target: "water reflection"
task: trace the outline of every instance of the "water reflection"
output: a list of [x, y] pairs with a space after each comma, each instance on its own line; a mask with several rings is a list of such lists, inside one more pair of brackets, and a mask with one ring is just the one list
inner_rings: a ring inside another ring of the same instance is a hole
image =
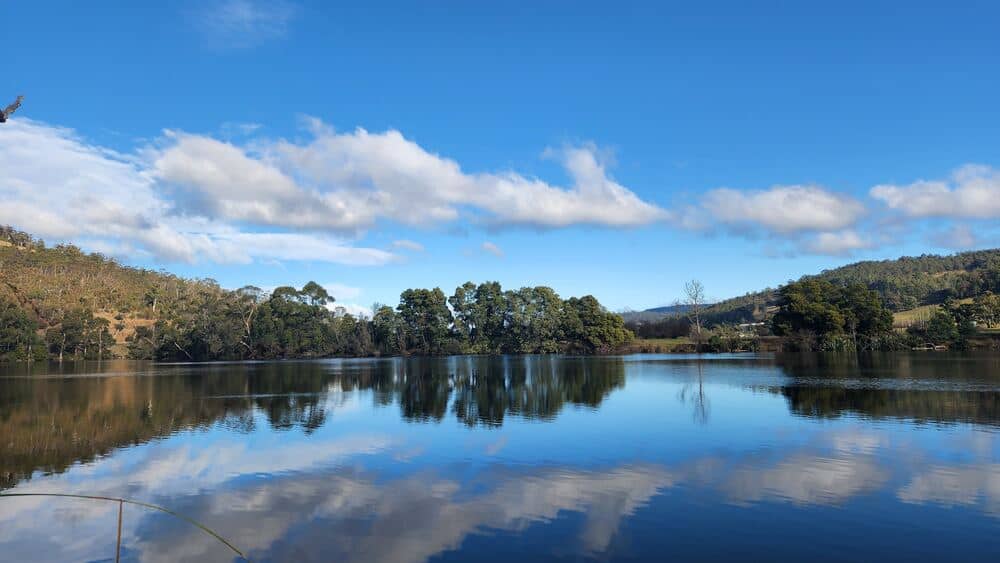
[[[460, 358], [175, 366], [102, 365], [112, 375], [80, 377], [17, 374], [0, 379], [0, 464], [8, 486], [18, 492], [69, 492], [128, 497], [165, 505], [208, 524], [259, 561], [580, 560], [791, 558], [806, 552], [835, 559], [977, 558], [993, 549], [1000, 518], [999, 366], [995, 357], [910, 356], [849, 358], [736, 355], [717, 357], [562, 358], [558, 357]], [[29, 499], [0, 499], [0, 552], [14, 560], [100, 560], [112, 552], [114, 507]], [[227, 552], [193, 528], [161, 514], [126, 513], [126, 560], [147, 561], [227, 561]], [[850, 547], [836, 540], [851, 534]]]
[[[467, 425], [501, 426], [507, 413], [526, 418], [551, 419], [568, 404], [597, 407], [607, 395], [624, 384], [624, 363], [619, 359], [555, 361], [552, 357], [526, 357], [510, 358], [465, 357], [459, 358], [340, 362], [292, 362], [190, 366], [141, 366], [139, 377], [127, 375], [128, 362], [75, 366], [77, 377], [30, 377], [18, 371], [0, 383], [0, 424], [5, 432], [0, 455], [0, 488], [9, 487], [36, 471], [60, 472], [76, 462], [87, 462], [121, 447], [135, 445], [185, 429], [204, 428], [217, 424], [241, 432], [255, 432], [258, 421], [253, 413], [262, 413], [271, 430], [313, 432], [324, 424], [329, 413], [348, 392], [373, 390], [376, 406], [398, 404], [404, 421], [442, 421], [451, 406], [455, 417]], [[56, 366], [64, 373], [75, 368], [69, 364]]]
[[860, 415], [875, 418], [902, 418], [919, 422], [952, 423], [961, 422], [995, 426], [1000, 420], [1000, 360], [994, 355], [970, 356], [883, 354], [876, 354], [859, 357], [844, 355], [818, 355], [781, 357], [778, 364], [793, 381], [771, 389], [786, 397], [793, 413], [809, 417], [831, 418], [846, 415]]
[[708, 423], [710, 415], [710, 402], [705, 392], [704, 377], [704, 365], [700, 360], [694, 365], [697, 372], [697, 384], [693, 383], [685, 384], [678, 393], [678, 399], [682, 404], [691, 405], [693, 412], [693, 419], [698, 423], [703, 425]]

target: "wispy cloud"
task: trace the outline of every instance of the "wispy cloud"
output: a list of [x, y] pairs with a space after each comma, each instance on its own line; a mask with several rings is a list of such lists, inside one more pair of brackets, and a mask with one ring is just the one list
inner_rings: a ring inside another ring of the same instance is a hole
[[231, 139], [250, 135], [260, 130], [263, 126], [262, 124], [249, 122], [226, 122], [221, 125], [219, 130], [222, 137], [226, 139]]
[[958, 250], [970, 249], [982, 245], [984, 241], [979, 235], [966, 225], [954, 225], [951, 228], [933, 233], [928, 239], [930, 243], [943, 248]]
[[400, 239], [402, 240], [397, 240], [392, 243], [392, 247], [399, 249], [412, 251], [417, 252], [423, 252], [426, 248], [420, 243], [415, 241], [404, 239]]
[[204, 34], [207, 43], [213, 47], [239, 49], [254, 47], [268, 41], [282, 38], [288, 33], [290, 25], [299, 10], [295, 5], [282, 0], [220, 0], [205, 3], [200, 11], [194, 15], [198, 29]]
[[481, 248], [484, 251], [497, 257], [504, 257], [505, 253], [499, 246], [492, 242], [487, 241], [482, 243]]

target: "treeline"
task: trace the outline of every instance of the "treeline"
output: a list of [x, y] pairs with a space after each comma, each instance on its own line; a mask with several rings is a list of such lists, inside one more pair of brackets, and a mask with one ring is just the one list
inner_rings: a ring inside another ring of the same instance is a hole
[[168, 274], [126, 267], [105, 256], [84, 253], [70, 245], [49, 248], [30, 236], [8, 228], [0, 231], [4, 245], [0, 245], [0, 360], [129, 358], [185, 361], [393, 355], [536, 353], [565, 352], [587, 354], [614, 351], [633, 337], [619, 316], [606, 310], [593, 296], [563, 299], [548, 286], [505, 290], [496, 282], [463, 284], [449, 298], [440, 288], [404, 290], [397, 306], [375, 305], [371, 319], [333, 312], [334, 296], [312, 281], [301, 288], [280, 287], [269, 293], [251, 285], [231, 292], [211, 280], [188, 280]]
[[892, 312], [880, 294], [860, 283], [841, 285], [818, 279], [808, 279], [783, 286], [779, 291], [778, 310], [770, 322], [770, 328], [774, 335], [785, 338], [786, 349], [809, 350], [888, 350], [930, 346], [944, 346], [962, 349], [970, 347], [974, 339], [982, 334], [982, 329], [989, 329], [1000, 325], [1000, 297], [989, 292], [961, 301], [949, 298], [942, 305], [935, 308], [929, 319], [910, 325], [905, 331], [894, 329]]
[[894, 328], [894, 315], [887, 303], [878, 292], [861, 283], [840, 284], [816, 278], [805, 279], [787, 284], [776, 291], [773, 310], [768, 321], [742, 324], [707, 322], [700, 332], [690, 316], [670, 317], [654, 322], [630, 322], [627, 326], [641, 338], [651, 339], [687, 337], [689, 351], [715, 352], [759, 349], [761, 337], [778, 337], [771, 340], [771, 348], [801, 351], [861, 351], [907, 349], [916, 347], [943, 346], [961, 349], [972, 347], [980, 339], [979, 345], [992, 345], [992, 340], [983, 337], [982, 330], [1000, 326], [1000, 297], [989, 291], [974, 298], [959, 300], [949, 298], [940, 306], [935, 306], [928, 320], [914, 323], [904, 330]]
[[1000, 325], [1000, 296], [992, 293], [987, 293], [976, 297], [969, 302], [961, 302], [950, 298], [941, 306], [935, 309], [928, 319], [911, 325], [906, 330], [914, 346], [929, 345], [942, 345], [964, 349], [970, 347], [973, 339], [978, 336], [982, 328], [991, 329]]
[[877, 292], [889, 308], [894, 311], [907, 310], [924, 304], [940, 304], [949, 299], [965, 299], [989, 292], [1000, 293], [1000, 250], [994, 249], [959, 253], [947, 256], [925, 255], [880, 261], [866, 261], [823, 272], [814, 277], [840, 285], [857, 283], [862, 284]]
[[901, 348], [906, 345], [893, 330], [893, 315], [879, 295], [862, 284], [837, 285], [828, 281], [815, 279], [807, 279], [783, 286], [779, 291], [778, 311], [771, 320], [771, 329], [775, 335], [785, 337], [788, 348], [800, 350], [871, 350]]
[[[889, 310], [895, 312], [908, 310], [922, 305], [943, 304], [948, 301], [972, 298], [991, 292], [1000, 295], [1000, 248], [959, 253], [947, 256], [927, 255], [879, 261], [863, 261], [802, 278], [798, 281], [814, 280], [828, 282], [838, 286], [861, 285], [877, 293]], [[761, 321], [770, 318], [780, 303], [780, 290], [769, 289], [722, 301], [706, 308], [705, 319], [714, 324]]]
[[[605, 310], [593, 296], [563, 300], [551, 289], [543, 286], [504, 292], [498, 283], [464, 284], [450, 299], [438, 288], [404, 290], [398, 307], [378, 306], [372, 319], [331, 312], [332, 296], [312, 281], [300, 289], [280, 287], [268, 294], [253, 286], [230, 292], [209, 286], [168, 310], [160, 309], [156, 320], [137, 328], [126, 340], [127, 358], [188, 361], [397, 355], [575, 353], [588, 354], [613, 351], [633, 338], [619, 316]], [[0, 298], [0, 358], [9, 360], [76, 359], [112, 358], [109, 322], [83, 309], [68, 311], [59, 325], [44, 330], [15, 304]]]
[[320, 286], [312, 281], [299, 290], [281, 286], [268, 295], [251, 286], [232, 292], [212, 293], [164, 316], [151, 326], [139, 328], [129, 344], [129, 357], [162, 360], [258, 359], [345, 356], [366, 356], [574, 352], [587, 354], [612, 351], [632, 338], [620, 317], [605, 310], [593, 296], [563, 300], [550, 288], [538, 287], [505, 292], [497, 282], [461, 285], [449, 299], [441, 289], [408, 289], [401, 294], [399, 306], [376, 305], [372, 319], [331, 312], [329, 307], [335, 300]]

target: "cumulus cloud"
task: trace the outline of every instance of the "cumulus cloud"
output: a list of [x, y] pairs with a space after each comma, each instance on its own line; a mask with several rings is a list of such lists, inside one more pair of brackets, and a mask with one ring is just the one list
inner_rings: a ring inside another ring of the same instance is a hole
[[680, 229], [706, 233], [722, 232], [752, 238], [764, 236], [774, 241], [767, 253], [773, 256], [808, 254], [844, 256], [860, 250], [874, 247], [874, 243], [856, 230], [867, 211], [863, 203], [852, 197], [813, 185], [778, 185], [764, 190], [741, 190], [726, 188], [710, 190], [698, 201], [672, 213], [671, 223]]
[[[466, 172], [457, 161], [431, 151], [396, 130], [339, 132], [316, 118], [303, 119], [308, 135], [297, 140], [256, 137], [259, 124], [225, 124], [220, 137], [169, 130], [151, 144], [123, 154], [85, 141], [73, 131], [24, 119], [12, 121], [0, 133], [1, 196], [0, 223], [9, 223], [48, 239], [80, 241], [90, 248], [125, 256], [145, 256], [167, 261], [245, 263], [257, 260], [320, 260], [355, 265], [382, 264], [399, 259], [394, 250], [421, 252], [425, 246], [408, 238], [393, 241], [389, 250], [357, 247], [357, 239], [387, 223], [412, 227], [468, 227], [554, 229], [578, 226], [626, 228], [665, 222], [681, 229], [778, 240], [776, 253], [843, 256], [874, 247], [878, 241], [864, 230], [865, 206], [854, 197], [814, 185], [779, 185], [759, 190], [716, 189], [678, 209], [666, 210], [644, 199], [611, 177], [607, 156], [592, 143], [546, 150], [543, 156], [557, 160], [567, 175], [567, 182], [554, 183], [511, 170]], [[1000, 216], [1000, 174], [981, 166], [960, 168], [950, 184], [922, 182], [908, 186], [876, 186], [870, 195], [911, 216]], [[973, 232], [956, 228], [949, 235], [949, 247], [969, 247], [976, 241]], [[504, 253], [491, 242], [479, 249], [499, 256]]]
[[499, 246], [491, 242], [487, 241], [481, 244], [481, 249], [484, 251], [497, 257], [504, 257], [504, 252]]
[[872, 197], [883, 202], [887, 207], [911, 217], [937, 217], [979, 219], [989, 219], [1000, 218], [1000, 172], [988, 166], [976, 165], [968, 165], [958, 168], [948, 180], [922, 180], [906, 185], [883, 184], [873, 187], [870, 192]]
[[[0, 132], [0, 169], [5, 170], [0, 182], [0, 224], [9, 224], [50, 240], [77, 240], [89, 248], [125, 256], [153, 257], [164, 261], [195, 262], [203, 260], [224, 263], [246, 263], [258, 259], [326, 261], [354, 265], [378, 265], [397, 259], [395, 255], [384, 250], [356, 247], [333, 235], [284, 232], [261, 232], [244, 229], [234, 221], [220, 220], [207, 214], [183, 213], [191, 203], [157, 181], [157, 168], [140, 156], [122, 154], [87, 142], [71, 130], [24, 119], [9, 122]], [[247, 190], [270, 194], [289, 188], [260, 166], [239, 179], [247, 181]], [[226, 180], [225, 164], [240, 156], [224, 149], [219, 157], [223, 164], [200, 171], [216, 178], [216, 186]], [[223, 200], [216, 205], [234, 207], [223, 216], [253, 215], [253, 210]], [[175, 159], [163, 166], [182, 166]]]
[[873, 242], [854, 230], [843, 230], [845, 231], [819, 233], [811, 239], [804, 242], [802, 248], [809, 253], [833, 256], [842, 256], [849, 255], [858, 250], [873, 248]]
[[[644, 225], [667, 217], [666, 211], [641, 199], [609, 176], [604, 162], [595, 146], [570, 147], [549, 152], [561, 161], [572, 182], [565, 188], [511, 171], [496, 173], [465, 173], [456, 161], [431, 153], [396, 131], [338, 133], [318, 120], [308, 121], [313, 136], [305, 142], [253, 140], [241, 145], [204, 135], [168, 131], [152, 144], [125, 155], [85, 141], [73, 131], [28, 120], [16, 120], [0, 131], [0, 165], [6, 173], [0, 185], [6, 203], [0, 211], [0, 222], [13, 224], [46, 238], [87, 240], [93, 247], [175, 261], [249, 262], [255, 259], [312, 259], [358, 265], [386, 263], [397, 257], [388, 251], [350, 246], [344, 237], [358, 237], [384, 220], [411, 226], [433, 226], [463, 219], [488, 225], [556, 228], [587, 224], [614, 228]], [[416, 251], [424, 249], [419, 243], [399, 239], [393, 247]]]
[[[510, 171], [498, 173], [465, 173], [456, 161], [432, 153], [394, 130], [374, 134], [362, 129], [340, 134], [316, 119], [310, 122], [313, 139], [299, 143], [285, 140], [253, 143], [253, 150], [204, 136], [169, 131], [167, 145], [153, 154], [152, 174], [176, 192], [178, 205], [185, 213], [259, 225], [317, 229], [354, 234], [374, 227], [380, 218], [411, 226], [429, 226], [459, 220], [463, 211], [489, 225], [555, 228], [583, 225], [614, 227], [640, 226], [667, 218], [667, 213], [611, 179], [596, 147], [590, 145], [553, 151], [573, 181], [569, 187], [557, 186]], [[413, 243], [404, 240], [400, 245], [413, 249]]]
[[721, 188], [707, 192], [701, 204], [701, 210], [715, 223], [739, 230], [744, 229], [757, 230], [784, 235], [808, 231], [836, 231], [852, 226], [864, 215], [865, 209], [862, 203], [848, 196], [830, 191], [818, 186], [791, 185], [787, 186], [777, 186], [764, 190], [740, 191], [728, 188]]
[[203, 10], [194, 15], [196, 26], [203, 34], [208, 44], [215, 47], [236, 49], [253, 47], [268, 41], [284, 37], [288, 32], [290, 24], [297, 12], [296, 5], [280, 0], [220, 0], [206, 3]]

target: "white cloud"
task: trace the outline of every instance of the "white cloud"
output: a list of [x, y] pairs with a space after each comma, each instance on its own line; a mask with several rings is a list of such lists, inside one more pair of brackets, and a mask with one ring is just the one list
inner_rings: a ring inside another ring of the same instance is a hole
[[481, 244], [481, 249], [484, 251], [493, 255], [497, 257], [504, 257], [504, 251], [498, 246], [491, 242], [487, 241]]
[[426, 249], [423, 244], [410, 240], [403, 239], [394, 241], [392, 245], [395, 248], [413, 251], [416, 252], [422, 252]]
[[822, 232], [802, 244], [802, 250], [815, 254], [834, 256], [842, 256], [849, 255], [858, 250], [867, 249], [874, 247], [871, 241], [853, 230], [845, 230], [836, 232]]
[[194, 15], [197, 27], [203, 33], [208, 44], [221, 48], [250, 48], [270, 40], [282, 38], [287, 34], [290, 24], [297, 12], [295, 5], [281, 0], [219, 0], [206, 3], [205, 8]]
[[873, 248], [875, 244], [856, 229], [867, 211], [863, 203], [852, 197], [813, 185], [777, 185], [765, 190], [740, 190], [729, 188], [721, 188], [708, 191], [701, 200], [684, 207], [672, 215], [672, 224], [681, 229], [711, 234], [720, 231], [749, 238], [766, 237], [772, 241], [767, 254], [774, 256], [791, 256], [805, 253], [835, 256], [845, 256], [862, 249]]
[[765, 500], [784, 500], [799, 504], [836, 504], [861, 493], [879, 489], [888, 479], [888, 472], [869, 458], [862, 456], [846, 456], [837, 458], [819, 457], [804, 454], [791, 457], [770, 468], [757, 465], [745, 465], [735, 468], [720, 487], [728, 493], [732, 501], [742, 505]]
[[[122, 154], [85, 141], [73, 131], [23, 119], [5, 126], [0, 135], [0, 165], [5, 172], [0, 188], [5, 204], [0, 211], [0, 223], [8, 223], [43, 237], [58, 240], [75, 239], [106, 251], [177, 261], [249, 262], [255, 259], [320, 260], [356, 265], [381, 264], [397, 258], [392, 252], [349, 245], [340, 236], [361, 234], [383, 220], [418, 226], [455, 222], [462, 217], [496, 226], [565, 227], [575, 225], [597, 225], [615, 228], [643, 225], [667, 217], [666, 211], [646, 202], [610, 178], [595, 146], [574, 147], [549, 152], [562, 162], [573, 181], [570, 187], [560, 187], [513, 172], [467, 174], [455, 161], [432, 154], [394, 130], [374, 134], [361, 129], [340, 135], [316, 119], [308, 122], [314, 137], [306, 142], [250, 140], [245, 147], [206, 136], [169, 131], [152, 146], [142, 147], [132, 154]], [[422, 244], [400, 239], [393, 246], [419, 252]]]
[[338, 307], [343, 308], [346, 313], [358, 318], [366, 318], [370, 319], [374, 316], [371, 307], [355, 303], [345, 302], [338, 302], [328, 305], [329, 310], [335, 311]]
[[362, 294], [363, 290], [361, 288], [339, 283], [334, 282], [330, 283], [322, 284], [329, 294], [333, 296], [338, 300], [342, 299], [351, 300], [358, 298]]
[[[357, 247], [349, 241], [386, 223], [418, 227], [469, 225], [553, 229], [584, 225], [622, 229], [666, 221], [682, 229], [778, 239], [789, 252], [844, 256], [882, 242], [863, 232], [864, 205], [852, 197], [814, 185], [780, 185], [762, 190], [715, 189], [677, 211], [668, 211], [644, 200], [609, 176], [607, 158], [592, 144], [545, 151], [545, 156], [559, 160], [570, 180], [562, 186], [513, 171], [467, 172], [454, 160], [434, 154], [396, 130], [339, 132], [315, 118], [303, 119], [310, 136], [296, 141], [254, 137], [258, 124], [228, 124], [223, 131], [238, 132], [242, 142], [225, 141], [205, 135], [168, 131], [152, 144], [125, 155], [85, 141], [70, 130], [23, 119], [13, 121], [0, 131], [0, 164], [6, 175], [0, 179], [0, 220], [52, 240], [74, 240], [115, 255], [153, 257], [167, 261], [248, 263], [257, 260], [319, 260], [355, 265], [383, 264], [400, 258], [391, 251]], [[927, 214], [936, 204], [925, 202], [927, 193], [945, 195], [961, 203], [936, 205], [953, 213], [1000, 214], [1000, 196], [989, 198], [1000, 185], [997, 172], [985, 167], [965, 167], [956, 173], [953, 188], [877, 186], [871, 196], [911, 215]], [[968, 247], [975, 234], [968, 230], [954, 229], [950, 238], [955, 247]], [[425, 247], [414, 240], [398, 239], [390, 247], [419, 253]], [[502, 250], [490, 242], [479, 249], [502, 257]]]
[[261, 129], [263, 125], [258, 123], [246, 122], [224, 122], [220, 127], [220, 132], [223, 137], [228, 138], [251, 135]]
[[[4, 172], [0, 180], [0, 224], [9, 224], [49, 240], [75, 240], [89, 248], [125, 256], [150, 256], [167, 261], [195, 262], [203, 260], [226, 263], [247, 263], [255, 259], [314, 260], [356, 265], [378, 265], [397, 259], [394, 254], [380, 249], [354, 247], [331, 235], [281, 232], [256, 232], [243, 230], [235, 222], [202, 216], [178, 214], [178, 197], [156, 182], [156, 171], [143, 159], [133, 155], [124, 155], [87, 142], [70, 130], [25, 119], [8, 122], [0, 131], [0, 167]], [[259, 167], [240, 179], [246, 181], [248, 190], [271, 194], [288, 188]], [[217, 184], [224, 181], [225, 174], [222, 165], [213, 170], [208, 163], [203, 163]], [[221, 162], [239, 161], [239, 155], [223, 149]], [[179, 166], [176, 160], [169, 166]]]
[[[830, 191], [818, 186], [791, 185], [787, 186], [775, 186], [766, 190], [740, 191], [728, 188], [715, 189], [705, 195], [699, 212], [706, 214], [713, 222], [739, 230], [755, 230], [760, 229], [773, 234], [785, 235], [809, 231], [836, 231], [852, 226], [864, 215], [865, 209], [862, 203], [848, 196]], [[688, 220], [696, 225], [700, 223], [696, 218]]]
[[974, 165], [966, 165], [956, 170], [948, 180], [922, 180], [906, 185], [883, 184], [873, 187], [870, 192], [872, 197], [883, 202], [890, 208], [911, 217], [939, 217], [981, 219], [1000, 218], [1000, 172], [988, 166]]
[[1000, 464], [988, 464], [984, 465], [952, 466], [937, 466], [929, 468], [923, 473], [914, 476], [908, 484], [897, 492], [897, 497], [903, 502], [915, 504], [936, 504], [946, 506], [969, 505], [978, 505], [991, 514], [1000, 516]]
[[171, 133], [173, 142], [154, 155], [156, 177], [178, 188], [188, 212], [270, 226], [279, 225], [356, 233], [373, 227], [381, 218], [412, 226], [428, 226], [456, 221], [465, 212], [492, 225], [556, 228], [580, 225], [627, 227], [644, 225], [668, 218], [664, 210], [643, 200], [610, 178], [595, 146], [572, 147], [555, 152], [573, 181], [570, 187], [561, 187], [513, 172], [466, 174], [456, 161], [432, 153], [393, 129], [379, 134], [360, 129], [340, 134], [315, 119], [308, 121], [314, 138], [304, 143], [285, 141], [252, 143], [253, 151], [203, 136]]
[[959, 250], [967, 250], [981, 245], [984, 241], [971, 229], [965, 225], [955, 225], [948, 229], [932, 234], [929, 240], [931, 243], [944, 248]]

